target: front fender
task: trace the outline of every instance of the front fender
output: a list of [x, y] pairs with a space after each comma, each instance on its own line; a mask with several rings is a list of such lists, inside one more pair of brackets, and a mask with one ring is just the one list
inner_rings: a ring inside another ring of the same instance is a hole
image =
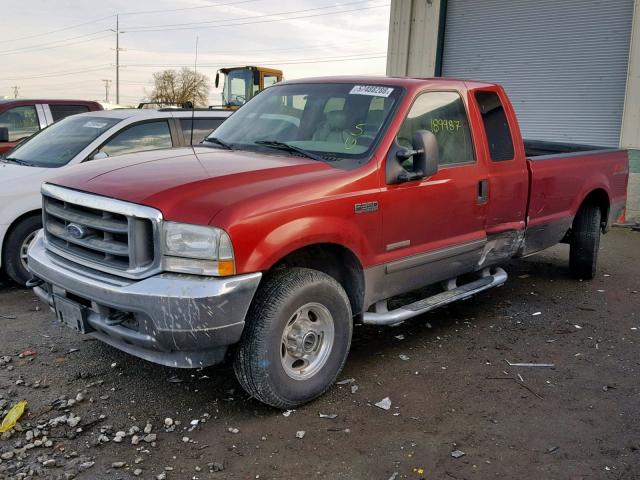
[[269, 270], [280, 260], [289, 254], [304, 247], [316, 244], [335, 244], [345, 247], [354, 253], [365, 268], [374, 251], [374, 243], [377, 239], [376, 230], [362, 223], [333, 216], [316, 216], [293, 219], [277, 226], [269, 231], [251, 247], [242, 242], [236, 254], [238, 272], [252, 272]]

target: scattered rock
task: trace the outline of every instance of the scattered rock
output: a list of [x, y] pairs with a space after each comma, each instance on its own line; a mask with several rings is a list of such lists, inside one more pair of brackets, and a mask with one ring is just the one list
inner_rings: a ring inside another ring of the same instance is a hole
[[223, 463], [219, 462], [212, 462], [207, 464], [211, 472], [217, 472], [224, 471], [225, 468]]
[[230, 427], [228, 428], [228, 432], [229, 432], [233, 434], [237, 434], [239, 433], [239, 429], [234, 427]]
[[327, 414], [319, 413], [319, 417], [322, 418], [329, 419], [333, 419], [337, 418], [338, 415], [336, 414]]
[[337, 385], [344, 385], [356, 382], [354, 378], [349, 378], [347, 379], [346, 379], [336, 382]]
[[380, 402], [375, 403], [375, 406], [384, 410], [389, 410], [392, 404], [392, 403], [389, 397], [386, 397], [379, 401]]
[[93, 461], [85, 461], [87, 462], [80, 463], [78, 467], [79, 471], [83, 471], [87, 470], [91, 468], [95, 465], [95, 462]]
[[465, 455], [465, 452], [464, 452], [460, 450], [456, 450], [452, 452], [451, 451], [451, 456], [456, 459], [461, 457]]
[[297, 437], [295, 438], [301, 439], [305, 437], [306, 432], [302, 430], [298, 431], [297, 431], [295, 436]]
[[117, 469], [122, 468], [125, 466], [125, 462], [121, 461], [115, 461], [117, 462], [113, 462], [111, 466], [113, 467], [111, 468], [115, 468]]

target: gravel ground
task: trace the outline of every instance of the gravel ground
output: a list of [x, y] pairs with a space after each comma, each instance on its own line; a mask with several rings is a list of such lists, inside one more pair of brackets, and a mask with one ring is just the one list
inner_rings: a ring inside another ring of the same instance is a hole
[[[640, 479], [640, 397], [638, 341], [640, 337], [640, 233], [617, 229], [603, 238], [599, 274], [593, 282], [577, 282], [568, 275], [568, 248], [561, 245], [535, 257], [511, 262], [506, 268], [510, 276], [507, 285], [392, 328], [357, 327], [342, 383], [320, 399], [287, 415], [262, 405], [241, 392], [228, 365], [196, 371], [176, 370], [150, 364], [59, 326], [53, 315], [28, 291], [0, 285], [0, 416], [17, 400], [28, 400], [28, 411], [13, 433], [0, 438], [0, 478], [76, 478], [97, 479], [136, 478], [199, 479], [493, 479]], [[555, 363], [553, 368], [512, 367], [507, 362]], [[392, 406], [386, 411], [374, 405], [388, 396]]]

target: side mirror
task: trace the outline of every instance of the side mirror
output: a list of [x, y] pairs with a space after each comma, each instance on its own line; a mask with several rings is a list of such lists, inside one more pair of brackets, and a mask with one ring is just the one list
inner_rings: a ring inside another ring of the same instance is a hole
[[100, 151], [96, 152], [91, 158], [91, 160], [98, 160], [102, 159], [109, 158], [109, 156], [106, 152]]
[[[414, 149], [409, 149], [402, 146], [396, 141], [390, 151], [386, 164], [386, 174], [387, 184], [395, 184], [419, 180], [423, 178], [433, 176], [438, 170], [438, 145], [436, 137], [432, 132], [425, 130], [418, 130], [415, 134], [412, 143]], [[412, 168], [409, 170], [402, 165], [405, 161], [412, 158]]]
[[220, 74], [221, 73], [217, 72], [215, 78], [215, 83], [214, 81], [215, 87], [216, 88], [220, 87], [219, 86]]
[[413, 144], [416, 152], [413, 156], [414, 171], [421, 171], [424, 177], [432, 177], [438, 170], [438, 144], [436, 136], [431, 132], [427, 130], [419, 130], [414, 134]]
[[9, 142], [9, 131], [7, 127], [0, 127], [0, 142]]

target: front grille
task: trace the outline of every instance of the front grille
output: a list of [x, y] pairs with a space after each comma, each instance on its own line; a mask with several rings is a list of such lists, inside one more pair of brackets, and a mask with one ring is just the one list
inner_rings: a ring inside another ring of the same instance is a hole
[[161, 217], [159, 212], [154, 209], [46, 184], [43, 187], [43, 223], [47, 248], [58, 255], [87, 267], [130, 278], [140, 278], [158, 270], [160, 262], [157, 239]]

